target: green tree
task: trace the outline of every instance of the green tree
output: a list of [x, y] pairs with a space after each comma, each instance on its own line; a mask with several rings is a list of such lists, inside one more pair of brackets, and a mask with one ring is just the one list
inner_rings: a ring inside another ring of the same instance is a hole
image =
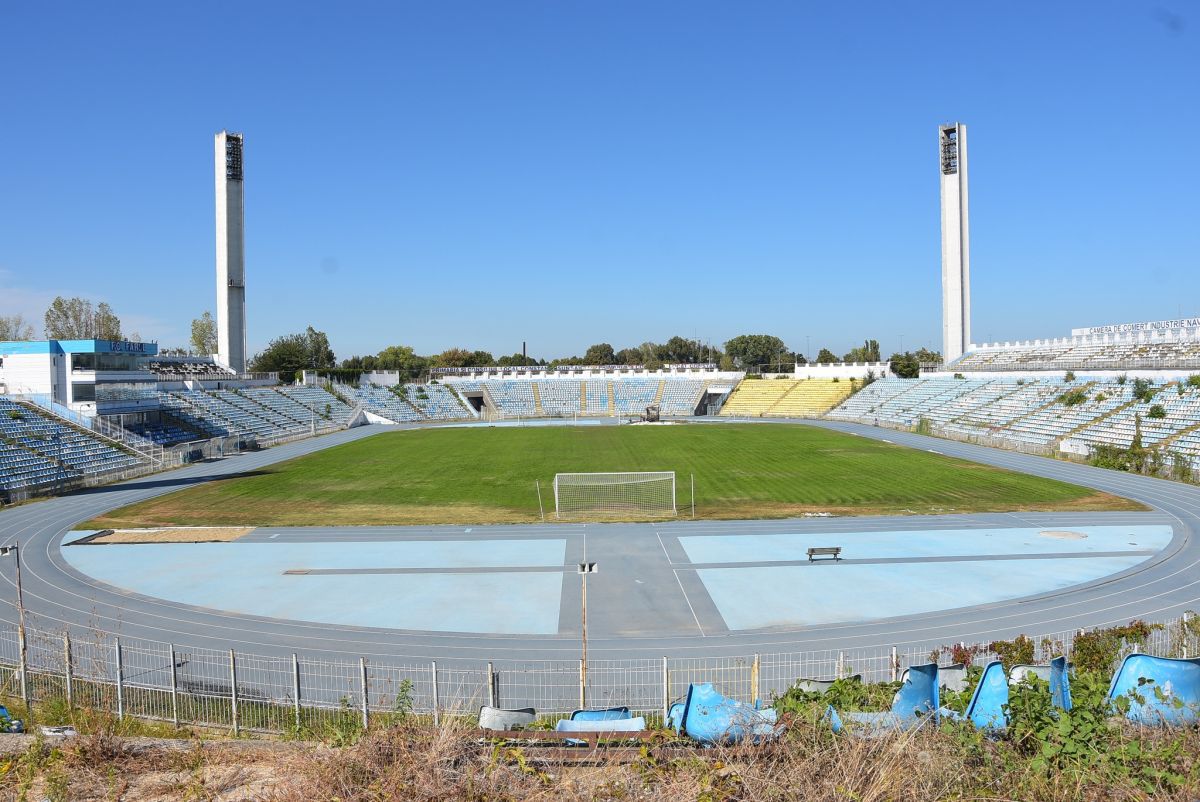
[[913, 352], [897, 353], [892, 354], [889, 360], [890, 368], [893, 374], [901, 378], [918, 378], [920, 370], [920, 361]]
[[615, 354], [615, 360], [614, 364], [629, 365], [642, 364], [643, 358], [640, 350], [635, 348], [626, 348], [619, 351]]
[[915, 356], [919, 363], [928, 364], [942, 364], [942, 353], [927, 349], [923, 347], [915, 351]]
[[279, 372], [281, 381], [288, 382], [293, 381], [297, 373], [303, 370], [330, 370], [336, 368], [336, 359], [325, 333], [317, 331], [310, 326], [302, 333], [283, 336], [270, 341], [266, 349], [253, 357], [250, 363], [251, 370], [257, 372]]
[[22, 341], [34, 339], [34, 327], [25, 320], [21, 314], [15, 314], [10, 316], [0, 316], [0, 341]]
[[103, 339], [118, 340], [122, 339], [120, 321], [108, 304], [103, 302], [94, 307], [90, 300], [78, 297], [68, 298], [57, 296], [44, 315], [44, 326], [47, 339]]
[[217, 328], [215, 320], [210, 312], [204, 311], [200, 318], [194, 319], [191, 324], [191, 335], [190, 342], [193, 352], [198, 355], [210, 355], [217, 352]]
[[827, 364], [839, 362], [838, 358], [828, 348], [821, 348], [817, 356], [816, 361], [817, 364]]
[[611, 365], [616, 363], [616, 356], [612, 346], [607, 343], [600, 343], [592, 345], [588, 348], [583, 358], [583, 362], [588, 365]]
[[428, 358], [418, 355], [412, 347], [404, 345], [392, 345], [379, 352], [373, 361], [374, 365], [368, 366], [367, 361], [369, 357], [364, 357], [364, 369], [375, 369], [389, 371], [398, 371], [403, 375], [409, 377], [418, 377], [428, 369], [430, 362]]
[[522, 353], [515, 353], [510, 356], [501, 356], [496, 360], [496, 364], [501, 367], [512, 367], [533, 366], [538, 364], [537, 360]]
[[881, 361], [881, 356], [878, 342], [875, 340], [866, 340], [862, 346], [851, 349], [843, 358], [843, 362], [877, 362]]
[[732, 357], [739, 368], [744, 370], [757, 371], [760, 367], [780, 362], [789, 352], [785, 344], [780, 338], [764, 334], [738, 335], [725, 343], [725, 352]]

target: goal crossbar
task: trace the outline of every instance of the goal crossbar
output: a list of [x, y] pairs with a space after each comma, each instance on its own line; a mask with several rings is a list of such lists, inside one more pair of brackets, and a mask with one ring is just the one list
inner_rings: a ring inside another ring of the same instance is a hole
[[675, 499], [675, 473], [671, 471], [645, 472], [567, 473], [556, 474], [553, 484], [556, 516], [560, 518], [593, 515], [605, 515], [618, 516], [631, 514], [646, 515], [673, 516], [677, 514]]

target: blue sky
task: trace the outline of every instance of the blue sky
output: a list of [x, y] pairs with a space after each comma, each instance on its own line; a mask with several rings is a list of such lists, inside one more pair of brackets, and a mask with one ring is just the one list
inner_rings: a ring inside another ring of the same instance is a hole
[[741, 333], [775, 333], [794, 348], [843, 350], [869, 336], [890, 350], [941, 343], [936, 123], [957, 119], [969, 124], [974, 340], [1058, 336], [1077, 326], [1200, 314], [1200, 4], [1190, 1], [962, 4], [956, 18], [936, 4], [754, 2], [489, 2], [342, 4], [6, 3], [0, 14], [0, 110], [0, 314], [20, 312], [38, 319], [56, 293], [109, 301], [130, 329], [168, 345], [185, 344], [191, 318], [214, 306], [212, 135], [222, 128], [245, 131], [249, 347], [310, 325], [327, 332], [339, 358], [404, 342], [425, 353], [462, 346], [554, 357], [606, 340], [619, 347], [681, 334], [717, 343]]

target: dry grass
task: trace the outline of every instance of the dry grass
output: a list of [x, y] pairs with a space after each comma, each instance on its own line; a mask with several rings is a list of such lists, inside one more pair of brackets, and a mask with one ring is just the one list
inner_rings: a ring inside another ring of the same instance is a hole
[[[1200, 780], [1193, 767], [1188, 782], [1176, 788], [1141, 787], [1129, 780], [1040, 772], [1003, 742], [990, 742], [964, 730], [924, 730], [867, 741], [835, 737], [824, 727], [798, 723], [781, 744], [685, 750], [662, 743], [643, 748], [632, 760], [615, 760], [601, 750], [588, 765], [565, 766], [541, 761], [535, 747], [499, 746], [476, 740], [463, 723], [433, 727], [410, 723], [373, 733], [353, 747], [335, 748], [310, 744], [249, 742], [179, 742], [126, 739], [105, 731], [82, 736], [55, 748], [27, 736], [22, 747], [0, 758], [0, 798], [7, 800], [244, 800], [268, 802], [435, 800], [668, 800], [743, 801], [813, 800], [925, 802], [947, 799], [1010, 800], [1194, 800], [1200, 792]], [[1177, 738], [1186, 763], [1200, 755], [1200, 734], [1144, 731], [1139, 736], [1151, 744]]]

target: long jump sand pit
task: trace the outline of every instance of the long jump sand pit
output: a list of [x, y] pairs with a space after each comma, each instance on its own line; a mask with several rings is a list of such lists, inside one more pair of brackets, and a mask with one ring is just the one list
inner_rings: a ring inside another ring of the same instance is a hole
[[254, 531], [255, 527], [181, 527], [169, 527], [107, 530], [77, 542], [85, 544], [177, 543], [230, 542], [238, 539]]

